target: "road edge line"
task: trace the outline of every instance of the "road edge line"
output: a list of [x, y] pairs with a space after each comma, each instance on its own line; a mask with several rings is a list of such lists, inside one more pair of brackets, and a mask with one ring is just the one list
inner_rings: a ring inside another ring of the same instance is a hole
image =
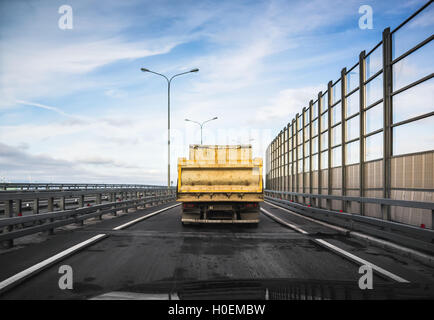
[[349, 252], [330, 243], [322, 239], [314, 239], [314, 242], [324, 247], [326, 247], [330, 250], [358, 264], [370, 266], [372, 269], [384, 277], [386, 277], [401, 283], [409, 283], [411, 282], [385, 269], [380, 267], [375, 264], [357, 256]]
[[306, 235], [309, 235], [309, 233], [302, 229], [297, 226], [287, 222], [275, 216], [263, 208], [260, 209], [260, 210], [266, 213], [267, 216], [276, 221], [280, 222], [280, 223], [285, 225], [294, 230]]
[[[380, 267], [375, 264], [357, 256], [324, 240], [322, 239], [311, 238], [310, 240], [319, 245], [326, 248], [331, 251], [359, 265], [368, 265], [376, 272], [380, 275], [402, 283], [409, 283], [409, 281], [387, 270]], [[283, 224], [288, 226], [297, 231], [304, 234], [309, 235], [309, 233], [303, 230], [297, 226], [289, 223], [277, 217], [269, 212], [263, 208], [261, 208], [261, 211], [265, 212], [269, 217]]]
[[292, 211], [288, 209], [267, 201], [263, 201], [268, 204], [284, 210], [292, 214], [325, 226], [329, 227], [349, 236], [366, 242], [373, 245], [384, 249], [391, 250], [396, 253], [409, 257], [415, 260], [428, 266], [433, 267], [434, 265], [434, 257], [419, 251], [409, 248], [403, 246], [386, 240], [384, 240], [368, 235], [355, 231], [353, 231], [321, 221], [303, 215]]

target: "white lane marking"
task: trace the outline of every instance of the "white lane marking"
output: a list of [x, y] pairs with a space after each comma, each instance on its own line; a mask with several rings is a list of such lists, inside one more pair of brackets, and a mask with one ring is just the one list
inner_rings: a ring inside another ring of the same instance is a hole
[[178, 296], [173, 296], [173, 294], [167, 293], [162, 294], [158, 293], [140, 293], [130, 292], [115, 291], [107, 293], [88, 299], [91, 300], [179, 300]]
[[368, 235], [341, 227], [337, 226], [309, 217], [299, 214], [287, 209], [280, 206], [267, 201], [263, 201], [266, 203], [280, 209], [304, 219], [323, 225], [329, 228], [334, 229], [344, 234], [349, 235], [357, 239], [361, 239], [368, 242], [377, 244], [381, 247], [388, 249], [402, 251], [413, 257], [417, 258], [422, 259], [423, 262], [427, 262], [431, 264], [434, 260], [433, 256], [428, 255], [423, 253], [403, 246]]
[[[349, 259], [362, 265], [369, 265], [372, 269], [385, 276], [390, 278], [395, 281], [400, 282], [409, 283], [409, 281], [394, 274], [368, 261], [358, 257], [330, 243], [322, 239], [312, 239], [317, 243], [328, 248], [329, 249]], [[275, 216], [266, 210], [262, 208], [260, 209], [266, 213], [274, 219], [304, 234], [308, 234], [307, 232], [301, 229], [297, 226], [289, 223]], [[286, 209], [278, 207], [280, 209]], [[289, 210], [285, 210], [291, 212]]]
[[398, 276], [372, 263], [356, 256], [324, 240], [320, 239], [316, 239], [314, 240], [322, 244], [332, 250], [337, 252], [362, 265], [367, 265], [369, 266], [374, 270], [398, 282], [410, 283], [409, 282], [409, 281]]
[[260, 209], [273, 219], [280, 222], [281, 223], [303, 234], [307, 234], [309, 233], [303, 230], [297, 226], [289, 223], [277, 217], [269, 212], [263, 208]]
[[291, 211], [287, 209], [274, 204], [267, 201], [264, 201], [264, 202], [277, 208], [288, 212], [289, 213], [308, 220], [322, 225], [336, 230], [341, 232], [346, 233], [350, 231], [350, 230], [340, 227], [329, 224], [325, 222], [324, 222], [308, 217], [302, 215]]
[[69, 248], [47, 259], [32, 266], [8, 278], [0, 283], [0, 292], [14, 284], [28, 277], [60, 260], [73, 253], [83, 248], [92, 244], [106, 236], [106, 234], [99, 234], [91, 238]]
[[111, 230], [120, 230], [125, 228], [131, 225], [148, 218], [164, 211], [168, 210], [172, 208], [180, 205], [180, 203], [169, 207], [167, 207], [162, 209], [151, 213], [149, 214], [136, 219], [124, 224], [114, 228]]

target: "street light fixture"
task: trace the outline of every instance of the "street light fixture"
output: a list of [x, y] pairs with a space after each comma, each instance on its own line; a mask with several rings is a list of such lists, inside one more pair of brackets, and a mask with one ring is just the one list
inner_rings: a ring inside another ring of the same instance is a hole
[[193, 120], [185, 119], [185, 121], [187, 121], [195, 123], [199, 125], [201, 129], [201, 144], [203, 144], [203, 138], [202, 140], [203, 136], [202, 133], [203, 125], [208, 122], [211, 121], [218, 119], [218, 117], [214, 117], [214, 118], [207, 120], [201, 123]]
[[198, 68], [193, 69], [189, 71], [180, 73], [174, 75], [170, 78], [164, 75], [150, 70], [146, 68], [141, 68], [141, 71], [146, 72], [152, 73], [163, 77], [167, 80], [168, 86], [168, 188], [170, 188], [170, 88], [171, 82], [175, 77], [186, 74], [196, 72], [200, 71], [199, 70]]

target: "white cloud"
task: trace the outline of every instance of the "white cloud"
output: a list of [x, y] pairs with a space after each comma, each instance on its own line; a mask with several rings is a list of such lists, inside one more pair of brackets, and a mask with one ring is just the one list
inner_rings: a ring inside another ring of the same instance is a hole
[[106, 95], [110, 97], [119, 99], [124, 98], [127, 96], [127, 92], [123, 90], [115, 89], [109, 89], [104, 92]]
[[[176, 157], [187, 153], [187, 145], [198, 140], [198, 129], [187, 126], [182, 120], [187, 117], [197, 120], [205, 120], [214, 116], [220, 117], [205, 129], [206, 141], [231, 143], [233, 139], [246, 143], [252, 137], [257, 154], [263, 153], [275, 129], [285, 124], [325, 87], [312, 85], [294, 89], [285, 81], [295, 76], [297, 70], [323, 64], [337, 57], [351, 53], [353, 48], [342, 48], [329, 53], [318, 50], [317, 56], [301, 57], [294, 53], [306, 40], [315, 41], [317, 32], [327, 38], [325, 28], [345, 19], [354, 6], [346, 1], [337, 1], [333, 7], [323, 1], [305, 2], [268, 1], [247, 6], [238, 2], [214, 3], [210, 2], [174, 3], [147, 3], [146, 17], [134, 12], [125, 15], [125, 9], [136, 2], [109, 2], [100, 10], [89, 10], [87, 2], [78, 2], [73, 7], [77, 14], [75, 32], [24, 37], [19, 35], [32, 33], [24, 20], [1, 41], [0, 108], [11, 108], [17, 104], [30, 106], [56, 112], [59, 117], [51, 123], [25, 122], [0, 126], [0, 141], [12, 147], [27, 145], [26, 158], [42, 154], [62, 164], [63, 171], [52, 171], [60, 177], [67, 177], [67, 166], [73, 167], [71, 173], [78, 179], [111, 179], [116, 182], [120, 179], [136, 182], [144, 180], [164, 182], [167, 165], [167, 115], [165, 109], [156, 109], [165, 105], [165, 90], [161, 95], [164, 99], [161, 104], [129, 87], [134, 85], [133, 76], [125, 75], [120, 79], [117, 73], [94, 77], [94, 71], [105, 70], [117, 63], [153, 62], [161, 73], [172, 73], [199, 66], [200, 72], [182, 81], [185, 86], [177, 82], [173, 93], [172, 126], [172, 173], [176, 172]], [[59, 106], [51, 100], [64, 101], [72, 96], [76, 99], [78, 107], [86, 105], [86, 115], [64, 111], [60, 101]], [[103, 101], [95, 106], [88, 102], [90, 91], [97, 91], [112, 104], [109, 109]], [[283, 53], [296, 56], [283, 65], [274, 61], [273, 57]], [[194, 41], [200, 42], [201, 47], [197, 51], [184, 45]], [[28, 169], [37, 168], [41, 158], [33, 158], [33, 166], [28, 162]], [[46, 22], [38, 19], [38, 28]], [[146, 110], [138, 108], [145, 102]], [[179, 51], [173, 50], [177, 46], [181, 47]]]
[[[22, 45], [11, 43], [2, 46], [2, 49], [13, 53], [2, 57], [2, 73], [0, 77], [0, 92], [6, 99], [0, 100], [0, 107], [12, 107], [15, 100], [32, 100], [42, 97], [46, 98], [65, 95], [85, 89], [96, 88], [106, 84], [79, 77], [100, 67], [125, 59], [134, 59], [166, 53], [182, 41], [161, 41], [158, 45], [152, 44], [153, 49], [148, 49], [146, 43], [140, 42], [127, 42], [119, 38], [113, 38], [94, 42], [81, 42], [60, 47], [55, 43], [49, 44], [43, 47], [35, 48], [30, 56], [27, 49], [17, 50]], [[109, 90], [108, 94], [114, 92]]]
[[35, 107], [47, 110], [53, 111], [63, 116], [65, 116], [71, 118], [79, 118], [76, 116], [74, 116], [66, 113], [60, 109], [56, 107], [46, 105], [38, 103], [21, 100], [16, 100], [14, 101], [18, 104], [22, 104], [22, 105]]
[[309, 107], [309, 101], [311, 100], [315, 101], [318, 94], [323, 88], [323, 86], [319, 85], [317, 86], [312, 86], [300, 88], [287, 89], [279, 92], [277, 96], [271, 100], [268, 104], [260, 108], [256, 111], [252, 120], [253, 123], [266, 122], [280, 123], [282, 127], [284, 126], [294, 118], [296, 114], [301, 112], [304, 107]]

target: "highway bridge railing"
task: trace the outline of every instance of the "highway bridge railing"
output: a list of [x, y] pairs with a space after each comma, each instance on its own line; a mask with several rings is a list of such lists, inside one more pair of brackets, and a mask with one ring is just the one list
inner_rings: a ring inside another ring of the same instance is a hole
[[[104, 199], [113, 202], [117, 199], [125, 200], [135, 197], [160, 194], [168, 192], [175, 192], [174, 188], [168, 189], [167, 187], [142, 185], [110, 185], [106, 188], [101, 185], [86, 185], [86, 188], [77, 188], [70, 186], [64, 189], [52, 189], [48, 188], [44, 189], [14, 190], [0, 191], [0, 218], [4, 215], [7, 217], [18, 216], [22, 215], [24, 211], [32, 210], [34, 214], [39, 214], [41, 209], [45, 209], [50, 212], [58, 208], [63, 211], [67, 205], [71, 206], [77, 204], [79, 208], [87, 204], [92, 203], [101, 204]], [[50, 186], [60, 186], [54, 184]]]
[[72, 183], [0, 183], [0, 190], [6, 191], [10, 190], [14, 191], [19, 190], [69, 190], [92, 189], [116, 189], [123, 188], [121, 189], [129, 188], [160, 189], [162, 188], [162, 186], [156, 185], [130, 184], [94, 184]]
[[[389, 206], [395, 206], [426, 209], [431, 210], [434, 219], [434, 202], [429, 202], [398, 200], [385, 198], [375, 198], [321, 194], [300, 193], [270, 190], [265, 190], [265, 199], [282, 205], [288, 207], [291, 211], [353, 231], [358, 231], [362, 233], [378, 237], [414, 249], [434, 254], [434, 230], [414, 226], [396, 222], [358, 214], [332, 210], [318, 207], [322, 199], [326, 199], [326, 201], [337, 200], [348, 202], [371, 203], [380, 205], [382, 211], [386, 212]], [[295, 202], [298, 197], [305, 199], [304, 203]]]
[[[175, 200], [176, 196], [175, 189], [160, 186], [158, 189], [154, 188], [150, 189], [141, 187], [137, 188], [132, 187], [115, 189], [99, 189], [56, 191], [51, 190], [37, 191], [0, 191], [0, 203], [3, 203], [5, 215], [0, 220], [0, 243], [7, 248], [12, 247], [14, 239], [40, 232], [47, 231], [52, 235], [55, 228], [76, 223], [83, 225], [85, 220], [97, 217], [101, 220], [103, 215], [108, 214], [116, 215], [118, 211], [126, 212], [131, 208], [144, 207]], [[25, 215], [22, 214], [23, 202], [30, 202], [33, 206], [33, 214]], [[78, 207], [65, 209], [66, 199], [78, 199]], [[48, 212], [44, 213], [39, 213], [40, 206], [39, 201], [46, 198]], [[55, 211], [54, 202], [56, 198], [60, 203], [60, 210]], [[106, 195], [107, 203], [102, 203], [103, 195]], [[97, 203], [91, 206], [91, 202]], [[93, 197], [90, 201], [88, 197]]]

